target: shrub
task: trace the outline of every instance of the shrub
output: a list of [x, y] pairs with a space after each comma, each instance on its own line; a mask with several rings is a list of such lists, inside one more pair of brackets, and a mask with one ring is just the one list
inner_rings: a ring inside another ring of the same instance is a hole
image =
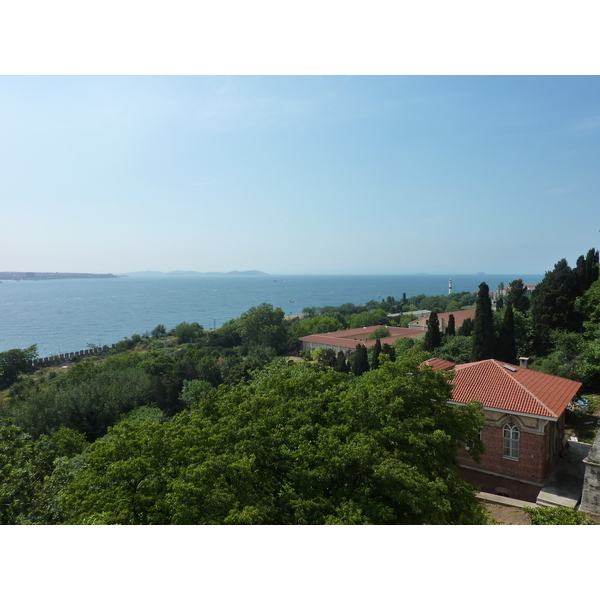
[[369, 340], [374, 340], [383, 338], [390, 337], [390, 332], [388, 328], [384, 326], [383, 326], [374, 330], [368, 337]]
[[594, 520], [585, 514], [566, 507], [535, 507], [537, 508], [524, 507], [524, 511], [530, 514], [532, 525], [593, 525], [597, 524]]

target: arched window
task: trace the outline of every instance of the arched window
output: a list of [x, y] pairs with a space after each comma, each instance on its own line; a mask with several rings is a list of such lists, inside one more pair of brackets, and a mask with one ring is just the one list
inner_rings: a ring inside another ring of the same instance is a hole
[[503, 457], [518, 460], [519, 458], [519, 443], [520, 435], [519, 428], [512, 422], [508, 422], [503, 429]]

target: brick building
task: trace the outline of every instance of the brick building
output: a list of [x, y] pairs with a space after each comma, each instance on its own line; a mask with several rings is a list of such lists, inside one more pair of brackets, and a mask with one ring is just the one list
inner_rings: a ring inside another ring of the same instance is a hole
[[452, 404], [463, 404], [476, 399], [483, 404], [486, 423], [480, 435], [486, 449], [478, 464], [463, 449], [460, 453], [461, 470], [464, 479], [480, 486], [483, 491], [534, 502], [552, 466], [559, 457], [563, 448], [565, 413], [567, 406], [581, 387], [581, 383], [527, 369], [527, 359], [521, 359], [521, 366], [510, 365], [493, 359], [459, 365], [437, 359], [424, 363], [434, 369], [454, 370]]

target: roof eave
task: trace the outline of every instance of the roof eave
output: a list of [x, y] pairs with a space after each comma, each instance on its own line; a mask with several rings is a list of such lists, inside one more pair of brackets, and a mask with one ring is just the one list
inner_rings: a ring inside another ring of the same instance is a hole
[[[555, 416], [543, 415], [532, 413], [528, 413], [503, 409], [495, 408], [486, 406], [482, 403], [484, 410], [487, 410], [507, 414], [512, 414], [518, 416], [530, 417], [552, 421], [558, 421], [559, 416]], [[449, 399], [448, 404], [457, 405], [466, 405], [466, 402], [462, 402], [450, 400]]]

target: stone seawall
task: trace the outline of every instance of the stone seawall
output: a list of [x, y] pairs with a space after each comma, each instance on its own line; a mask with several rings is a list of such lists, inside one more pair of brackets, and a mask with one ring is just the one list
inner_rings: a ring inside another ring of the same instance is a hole
[[54, 355], [49, 357], [37, 358], [32, 361], [32, 366], [37, 367], [42, 367], [58, 365], [71, 361], [74, 358], [78, 359], [86, 357], [89, 357], [107, 352], [112, 348], [116, 348], [116, 344], [112, 344], [112, 346], [105, 345], [101, 347], [97, 347], [80, 351]]

